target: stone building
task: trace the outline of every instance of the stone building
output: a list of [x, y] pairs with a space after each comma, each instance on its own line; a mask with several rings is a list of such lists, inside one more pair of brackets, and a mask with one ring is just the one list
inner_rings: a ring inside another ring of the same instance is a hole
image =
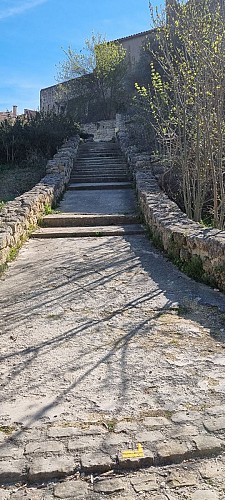
[[5, 120], [15, 121], [17, 116], [17, 107], [15, 104], [12, 109], [12, 111], [8, 111], [0, 112], [0, 122], [3, 122]]
[[[62, 84], [57, 84], [41, 90], [40, 95], [40, 110], [47, 113], [48, 112], [53, 111], [57, 113], [64, 110], [68, 104], [73, 105], [77, 112], [78, 116], [82, 115], [88, 119], [93, 119], [96, 113], [98, 114], [97, 120], [105, 118], [99, 115], [99, 110], [95, 109], [95, 104], [92, 100], [89, 104], [88, 99], [90, 80], [89, 75], [88, 75], [71, 80]], [[113, 41], [121, 44], [126, 51], [126, 58], [128, 69], [131, 72], [139, 61], [143, 47], [147, 42], [153, 30], [146, 31], [116, 40]], [[92, 116], [90, 116], [90, 107], [92, 110]]]
[[[62, 84], [58, 84], [42, 89], [40, 93], [40, 110], [46, 113], [52, 111], [57, 112], [63, 112], [70, 107], [77, 117], [83, 121], [95, 121], [105, 119], [104, 115], [101, 115], [101, 105], [90, 98], [91, 75], [86, 75], [81, 77], [70, 80]], [[138, 81], [144, 84], [143, 76], [139, 68], [142, 67], [142, 72], [146, 78], [148, 71], [143, 57], [140, 62], [141, 55], [143, 55], [143, 48], [149, 41], [154, 43], [156, 39], [155, 34], [155, 29], [152, 29], [115, 40], [114, 41], [122, 45], [126, 52], [126, 60], [128, 69], [127, 76], [128, 83], [130, 78], [132, 89], [134, 84], [133, 79], [135, 66], [138, 72]], [[168, 23], [174, 23], [174, 15], [179, 9], [179, 2], [176, 0], [165, 0], [165, 10]], [[225, 0], [209, 0], [210, 9], [215, 10], [215, 5], [220, 5], [225, 16]], [[149, 61], [147, 58], [147, 64], [149, 69]], [[128, 93], [129, 91], [129, 82], [128, 84]], [[195, 0], [200, 2], [203, 0]], [[187, 0], [190, 2], [193, 0]]]

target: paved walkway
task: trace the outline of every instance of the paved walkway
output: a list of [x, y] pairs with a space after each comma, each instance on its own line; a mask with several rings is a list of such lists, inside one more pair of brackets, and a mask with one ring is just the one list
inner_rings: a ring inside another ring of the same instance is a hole
[[[225, 296], [193, 281], [178, 271], [151, 243], [145, 233], [123, 236], [35, 238], [26, 243], [1, 280], [1, 312], [0, 317], [1, 349], [0, 466], [0, 478], [3, 485], [0, 491], [0, 500], [11, 499], [49, 500], [60, 498], [99, 500], [107, 494], [109, 499], [127, 499], [176, 500], [180, 498], [194, 500], [221, 500], [225, 498], [225, 350]], [[126, 212], [133, 213], [133, 201], [127, 201]], [[131, 469], [144, 468], [137, 473]]]

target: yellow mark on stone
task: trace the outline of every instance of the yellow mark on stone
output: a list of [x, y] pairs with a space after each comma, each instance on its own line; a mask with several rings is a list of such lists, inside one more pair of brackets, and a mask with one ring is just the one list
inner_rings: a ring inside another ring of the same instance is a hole
[[139, 442], [137, 445], [137, 449], [135, 450], [127, 450], [122, 452], [122, 457], [123, 459], [136, 458], [144, 458], [144, 451], [142, 446]]

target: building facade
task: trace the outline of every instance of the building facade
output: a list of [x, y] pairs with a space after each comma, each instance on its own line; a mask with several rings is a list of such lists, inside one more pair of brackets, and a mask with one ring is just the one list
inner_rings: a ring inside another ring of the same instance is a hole
[[12, 109], [12, 111], [6, 111], [0, 112], [0, 122], [2, 122], [6, 120], [15, 121], [17, 116], [17, 107], [15, 104]]
[[[78, 111], [78, 117], [79, 115], [79, 111], [84, 115], [88, 116], [88, 112], [91, 104], [93, 108], [94, 103], [88, 103], [86, 98], [88, 94], [88, 90], [89, 84], [88, 79], [88, 75], [77, 78], [61, 84], [57, 84], [41, 90], [40, 95], [40, 110], [45, 113], [53, 111], [57, 113], [64, 110], [68, 101], [73, 101], [74, 106]], [[147, 43], [148, 39], [152, 32], [152, 30], [143, 32], [119, 39], [112, 41], [121, 44], [126, 51], [126, 60], [128, 68], [128, 71], [132, 71], [135, 66], [138, 62], [144, 45]], [[104, 119], [104, 116], [99, 115], [97, 119]], [[93, 110], [93, 116], [95, 113], [94, 108]], [[85, 91], [85, 86], [87, 90], [87, 94]]]

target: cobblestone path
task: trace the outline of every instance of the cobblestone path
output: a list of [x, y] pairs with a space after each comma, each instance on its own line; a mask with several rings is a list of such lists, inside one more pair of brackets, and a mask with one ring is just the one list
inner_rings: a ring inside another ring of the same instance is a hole
[[151, 243], [145, 234], [125, 235], [121, 236], [63, 237], [31, 240], [24, 245], [18, 256], [1, 279], [1, 298], [0, 321], [1, 343], [0, 470], [0, 500], [52, 500], [56, 498], [99, 500], [104, 498], [134, 500], [138, 498], [156, 500], [223, 500], [225, 496], [225, 297], [217, 291], [195, 282], [178, 271]]

